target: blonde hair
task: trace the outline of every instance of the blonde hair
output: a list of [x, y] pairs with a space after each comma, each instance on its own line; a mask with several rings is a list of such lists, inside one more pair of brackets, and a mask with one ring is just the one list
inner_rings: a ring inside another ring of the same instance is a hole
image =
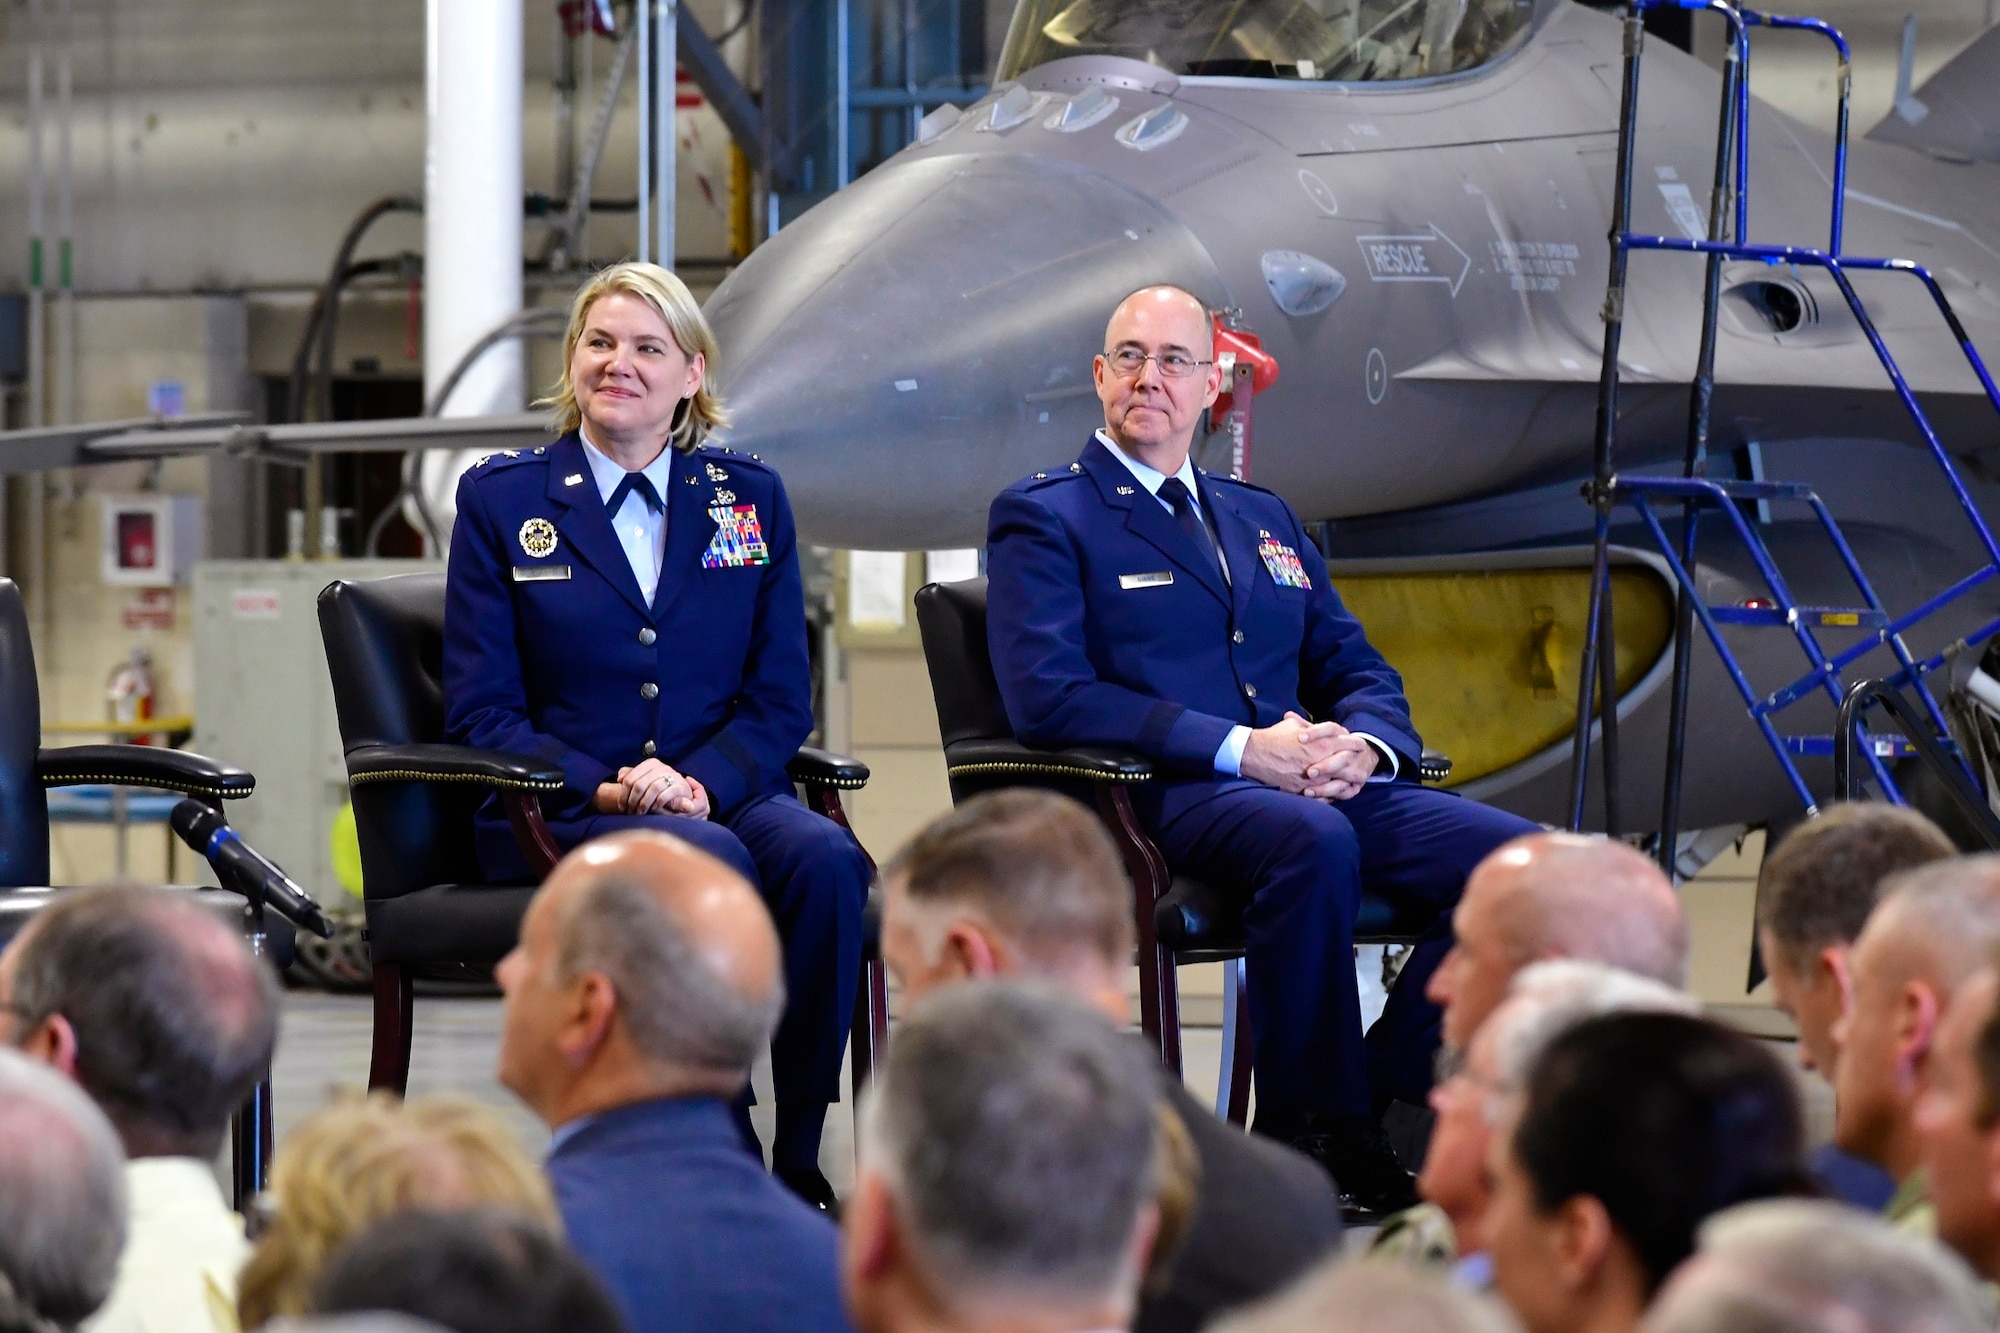
[[609, 266], [586, 281], [574, 297], [566, 331], [561, 372], [547, 397], [537, 400], [533, 406], [554, 408], [554, 428], [561, 434], [577, 430], [582, 416], [570, 378], [570, 365], [590, 308], [601, 298], [618, 292], [642, 299], [660, 315], [683, 354], [691, 358], [698, 354], [704, 358], [702, 382], [684, 410], [677, 410], [668, 442], [681, 451], [693, 450], [708, 432], [728, 425], [727, 412], [714, 384], [720, 349], [711, 329], [689, 289], [673, 272], [652, 263], [627, 262]]
[[492, 1111], [462, 1096], [434, 1095], [405, 1103], [380, 1093], [343, 1099], [307, 1118], [289, 1134], [274, 1161], [270, 1189], [275, 1214], [240, 1273], [237, 1311], [242, 1329], [253, 1329], [276, 1317], [305, 1314], [311, 1291], [332, 1255], [371, 1224], [404, 1211], [489, 1205], [516, 1210], [560, 1235], [560, 1221], [548, 1184], [509, 1130]]

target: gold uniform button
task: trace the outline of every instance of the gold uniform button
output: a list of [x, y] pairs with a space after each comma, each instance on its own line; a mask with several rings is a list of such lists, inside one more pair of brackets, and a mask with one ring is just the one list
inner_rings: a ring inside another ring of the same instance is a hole
[[640, 697], [649, 701], [657, 698], [659, 691], [658, 684], [651, 682], [646, 682], [640, 686], [639, 691]]
[[1232, 635], [1232, 642], [1239, 645], [1244, 644], [1246, 636], [1241, 629], [1236, 629]]
[[644, 743], [642, 750], [643, 756], [649, 758], [654, 757], [657, 751], [656, 742], [649, 740]]
[[1255, 686], [1247, 683], [1244, 688], [1247, 697], [1253, 699], [1257, 698], [1257, 691]]
[[645, 646], [652, 646], [657, 641], [657, 633], [650, 627], [645, 627], [638, 632], [638, 641]]

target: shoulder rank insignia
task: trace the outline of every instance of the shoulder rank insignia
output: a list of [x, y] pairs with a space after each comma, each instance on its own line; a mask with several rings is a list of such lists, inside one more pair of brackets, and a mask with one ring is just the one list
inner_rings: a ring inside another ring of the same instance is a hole
[[730, 479], [727, 471], [712, 462], [707, 462], [705, 466], [705, 474], [711, 482], [721, 482]]
[[1259, 556], [1276, 584], [1281, 587], [1308, 589], [1312, 586], [1295, 549], [1285, 545], [1265, 533], [1257, 548]]
[[[733, 505], [725, 501], [711, 506], [708, 512], [719, 528], [703, 556], [702, 568], [711, 569], [766, 565], [770, 564], [770, 554], [762, 532], [755, 504]], [[729, 492], [719, 492], [718, 499]]]
[[522, 549], [527, 556], [538, 559], [551, 555], [557, 547], [557, 532], [553, 524], [545, 518], [535, 517], [527, 520], [519, 530], [518, 538]]

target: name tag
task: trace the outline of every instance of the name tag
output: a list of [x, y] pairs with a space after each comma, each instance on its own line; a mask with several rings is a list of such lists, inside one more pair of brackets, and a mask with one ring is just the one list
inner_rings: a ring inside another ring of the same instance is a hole
[[572, 579], [572, 568], [569, 564], [537, 566], [512, 566], [512, 582], [565, 581]]
[[1121, 589], [1127, 590], [1171, 585], [1175, 580], [1172, 571], [1158, 571], [1154, 572], [1120, 575], [1119, 582]]

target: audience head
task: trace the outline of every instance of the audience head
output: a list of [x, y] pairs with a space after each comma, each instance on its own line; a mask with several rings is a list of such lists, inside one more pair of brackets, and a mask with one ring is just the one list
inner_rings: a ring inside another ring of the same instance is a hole
[[1444, 1041], [1459, 1051], [1500, 1001], [1512, 976], [1531, 962], [1568, 957], [1601, 962], [1678, 987], [1686, 982], [1688, 930], [1679, 897], [1657, 864], [1628, 845], [1608, 838], [1567, 833], [1536, 833], [1514, 839], [1489, 854], [1472, 872], [1452, 919], [1454, 945], [1429, 982], [1428, 996], [1444, 1008]]
[[1482, 1228], [1499, 1289], [1533, 1333], [1631, 1325], [1670, 1271], [1693, 1250], [1697, 1228], [1706, 1217], [1738, 1202], [1804, 1192], [1809, 1188], [1797, 1095], [1790, 1074], [1752, 1038], [1699, 1018], [1679, 1014], [1628, 1013], [1587, 1020], [1555, 1038], [1536, 1059], [1511, 1126], [1496, 1134], [1492, 1164], [1495, 1191]]
[[1793, 829], [1765, 856], [1757, 882], [1757, 936], [1778, 1006], [1795, 1020], [1800, 1034], [1796, 1049], [1800, 1065], [1833, 1076], [1833, 1027], [1843, 1011], [1848, 988], [1848, 952], [1878, 901], [1884, 879], [1953, 856], [1955, 847], [1933, 823], [1914, 810], [1885, 803], [1838, 804]]
[[1279, 1295], [1213, 1325], [1212, 1333], [1517, 1333], [1518, 1325], [1504, 1307], [1488, 1298], [1449, 1284], [1440, 1276], [1382, 1263], [1335, 1260], [1306, 1275]]
[[1868, 1215], [1834, 1202], [1782, 1200], [1747, 1204], [1719, 1214], [1701, 1228], [1699, 1251], [1674, 1274], [1643, 1321], [1643, 1333], [1984, 1333], [1993, 1326], [1972, 1274], [1938, 1247], [1901, 1232]]
[[1659, 982], [1602, 964], [1577, 960], [1557, 960], [1532, 964], [1515, 976], [1502, 1003], [1474, 1034], [1461, 1066], [1435, 1087], [1430, 1100], [1437, 1117], [1417, 1185], [1423, 1197], [1440, 1208], [1451, 1221], [1459, 1254], [1484, 1248], [1479, 1224], [1491, 1197], [1486, 1172], [1495, 1120], [1508, 1099], [1519, 1093], [1536, 1058], [1555, 1037], [1587, 1019], [1618, 1012], [1697, 1013], [1694, 998]]
[[378, 1311], [403, 1313], [454, 1333], [622, 1333], [624, 1326], [613, 1300], [591, 1270], [555, 1236], [526, 1216], [496, 1208], [447, 1212], [409, 1212], [390, 1217], [362, 1232], [330, 1261], [315, 1289], [313, 1308], [325, 1314]]
[[1942, 1020], [1915, 1117], [1939, 1236], [1990, 1280], [2000, 1277], [2000, 1005], [2000, 975], [1988, 968], [1961, 985]]
[[124, 1155], [108, 1119], [71, 1081], [14, 1051], [0, 1049], [0, 1332], [39, 1333], [72, 1329], [104, 1304], [113, 1284], [127, 1228]]
[[401, 1103], [380, 1094], [336, 1103], [303, 1120], [280, 1144], [269, 1181], [273, 1215], [241, 1273], [238, 1299], [241, 1327], [252, 1329], [275, 1317], [302, 1313], [329, 1257], [371, 1224], [412, 1210], [445, 1210], [490, 1205], [517, 1211], [554, 1230], [560, 1225], [548, 1184], [505, 1125], [488, 1109], [461, 1097], [434, 1096]]
[[1835, 1027], [1835, 1140], [1842, 1149], [1879, 1166], [1900, 1182], [1917, 1169], [1922, 1152], [1913, 1117], [1940, 1021], [1957, 988], [1986, 967], [2000, 941], [2000, 855], [1945, 860], [1895, 876], [1885, 884], [1882, 899], [1857, 938], [1850, 955], [1850, 1000]]
[[925, 826], [881, 873], [884, 896], [882, 952], [908, 999], [919, 999], [940, 987], [970, 978], [1023, 974], [1071, 989], [1122, 1022], [1126, 1019], [1125, 976], [1132, 955], [1132, 894], [1120, 860], [1097, 816], [1073, 800], [1043, 790], [1013, 789], [977, 796]]
[[72, 1076], [109, 1116], [130, 1156], [215, 1157], [235, 1110], [271, 1062], [278, 1026], [278, 988], [273, 971], [251, 954], [239, 931], [179, 893], [128, 886], [64, 892], [38, 913], [0, 959], [0, 1031], [22, 1050]]
[[528, 908], [518, 944], [496, 970], [506, 998], [498, 1077], [551, 1126], [614, 1107], [670, 1096], [734, 1096], [775, 1028], [785, 1001], [777, 933], [756, 891], [724, 863], [676, 838], [655, 832], [629, 832], [583, 844], [559, 862]]
[[1018, 983], [975, 982], [934, 994], [904, 1020], [860, 1117], [860, 1171], [844, 1215], [843, 1275], [849, 1310], [864, 1333], [947, 1317], [969, 1325], [1031, 1320], [1080, 1328], [1124, 1327], [1131, 1315], [1158, 1216], [1158, 1071], [1145, 1048], [1117, 1031], [1098, 1013], [1059, 991]]

